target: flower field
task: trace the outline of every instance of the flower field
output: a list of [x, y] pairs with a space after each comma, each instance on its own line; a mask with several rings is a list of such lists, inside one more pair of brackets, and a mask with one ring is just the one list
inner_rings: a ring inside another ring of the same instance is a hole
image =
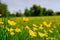
[[49, 17], [51, 16], [48, 16], [44, 17], [16, 17], [4, 18], [0, 18], [0, 40], [60, 40], [60, 16], [53, 16]]

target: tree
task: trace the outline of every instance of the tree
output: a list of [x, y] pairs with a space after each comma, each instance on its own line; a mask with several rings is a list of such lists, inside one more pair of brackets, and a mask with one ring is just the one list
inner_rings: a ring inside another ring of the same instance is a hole
[[42, 14], [40, 14], [41, 12], [41, 7], [36, 5], [33, 5], [30, 9], [31, 16], [38, 16]]
[[7, 16], [9, 12], [7, 8], [7, 5], [6, 4], [0, 3], [0, 15], [1, 13], [3, 17], [6, 17]]
[[48, 14], [46, 13], [46, 11], [47, 13], [46, 8], [42, 8], [42, 15], [45, 16]]
[[24, 14], [26, 16], [30, 16], [31, 15], [29, 10], [26, 8]]
[[47, 12], [47, 16], [52, 16], [54, 12], [52, 11], [54, 10], [49, 10], [51, 9], [47, 10], [46, 14]]

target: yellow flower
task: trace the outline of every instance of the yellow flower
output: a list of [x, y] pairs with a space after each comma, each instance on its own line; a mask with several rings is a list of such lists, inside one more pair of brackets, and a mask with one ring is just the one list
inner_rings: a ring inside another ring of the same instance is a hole
[[1, 17], [3, 15], [1, 14], [0, 14]]
[[51, 33], [53, 33], [53, 31], [51, 30], [48, 31]]
[[25, 22], [29, 20], [27, 17], [23, 17], [23, 21]]
[[48, 23], [45, 21], [43, 23], [47, 28], [51, 27], [52, 22]]
[[29, 30], [29, 33], [31, 37], [36, 37], [36, 32], [34, 32], [31, 30]]
[[44, 34], [39, 32], [40, 33], [38, 33], [40, 37], [44, 37], [45, 35]]
[[22, 32], [21, 29], [17, 28], [14, 30], [17, 32]]
[[53, 26], [53, 28], [56, 28], [56, 26]]
[[9, 31], [11, 32], [15, 29], [10, 28]]
[[42, 38], [43, 37], [47, 37], [48, 35], [47, 34], [38, 32], [39, 36]]
[[42, 28], [44, 27], [39, 27], [40, 30], [44, 29]]
[[31, 28], [28, 26], [24, 27], [29, 30]]
[[16, 22], [9, 20], [8, 19], [8, 24], [13, 25], [11, 26], [16, 25]]
[[46, 30], [44, 30], [44, 33], [48, 34]]
[[47, 22], [45, 21], [43, 21], [43, 25], [47, 25]]
[[52, 27], [51, 30], [54, 30]]
[[15, 32], [10, 32], [10, 36], [11, 34], [13, 37], [14, 33]]
[[0, 24], [4, 24], [4, 22], [0, 22]]
[[46, 38], [46, 40], [49, 40], [49, 38]]
[[33, 29], [34, 31], [38, 30], [35, 26]]
[[36, 24], [33, 24], [34, 27], [37, 27]]
[[52, 25], [51, 21], [50, 23], [45, 26], [50, 27], [51, 27], [51, 23]]
[[40, 24], [40, 28], [41, 27], [44, 25]]

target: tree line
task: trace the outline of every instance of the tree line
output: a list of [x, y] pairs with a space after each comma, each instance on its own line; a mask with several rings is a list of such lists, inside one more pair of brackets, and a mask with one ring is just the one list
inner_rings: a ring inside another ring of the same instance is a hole
[[[49, 16], [60, 15], [60, 12], [54, 12], [53, 10], [44, 8], [39, 5], [33, 4], [35, 5], [31, 5], [33, 6], [29, 8], [30, 9], [26, 8], [23, 14], [21, 11], [13, 13], [10, 13], [8, 9], [6, 4], [0, 3], [0, 16], [2, 17], [10, 16], [13, 17], [17, 16], [15, 17], [26, 16]], [[2, 13], [2, 16], [1, 15]]]

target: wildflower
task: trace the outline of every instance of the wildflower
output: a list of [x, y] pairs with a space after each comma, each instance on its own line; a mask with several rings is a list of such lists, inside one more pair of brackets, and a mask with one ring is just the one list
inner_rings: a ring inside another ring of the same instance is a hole
[[10, 32], [10, 36], [11, 34], [13, 37], [14, 33], [15, 32]]
[[45, 20], [43, 23], [47, 28], [51, 27], [52, 22], [51, 22], [47, 24], [47, 22]]
[[44, 33], [48, 34], [46, 30], [44, 30]]
[[9, 31], [11, 32], [15, 29], [10, 28]]
[[41, 27], [44, 25], [40, 24], [40, 28]]
[[48, 31], [51, 33], [53, 33], [53, 31], [51, 30]]
[[4, 22], [0, 22], [0, 24], [4, 24]]
[[51, 27], [52, 22], [51, 22], [45, 26], [50, 27]]
[[44, 34], [39, 32], [40, 33], [38, 33], [40, 37], [44, 37]]
[[29, 30], [30, 29], [29, 26], [24, 27]]
[[34, 31], [38, 30], [35, 26], [33, 29]]
[[24, 22], [28, 21], [28, 18], [24, 17], [23, 16], [23, 20]]
[[41, 38], [45, 36], [46, 38], [48, 35], [44, 33], [39, 33], [41, 32], [38, 33]]
[[39, 27], [40, 30], [44, 29], [42, 28], [44, 27]]
[[53, 28], [56, 28], [56, 26], [53, 26]]
[[1, 17], [3, 15], [1, 14], [0, 14]]
[[47, 25], [47, 22], [45, 21], [42, 23], [45, 25]]
[[18, 32], [23, 32], [18, 28], [16, 28], [15, 31]]
[[8, 19], [8, 24], [12, 25], [16, 25], [16, 22], [9, 20]]
[[36, 24], [33, 24], [34, 27], [37, 27]]
[[36, 37], [36, 32], [34, 32], [31, 30], [29, 30], [29, 33], [31, 37]]
[[51, 30], [54, 30], [52, 27]]
[[49, 40], [49, 38], [46, 38], [46, 40]]

